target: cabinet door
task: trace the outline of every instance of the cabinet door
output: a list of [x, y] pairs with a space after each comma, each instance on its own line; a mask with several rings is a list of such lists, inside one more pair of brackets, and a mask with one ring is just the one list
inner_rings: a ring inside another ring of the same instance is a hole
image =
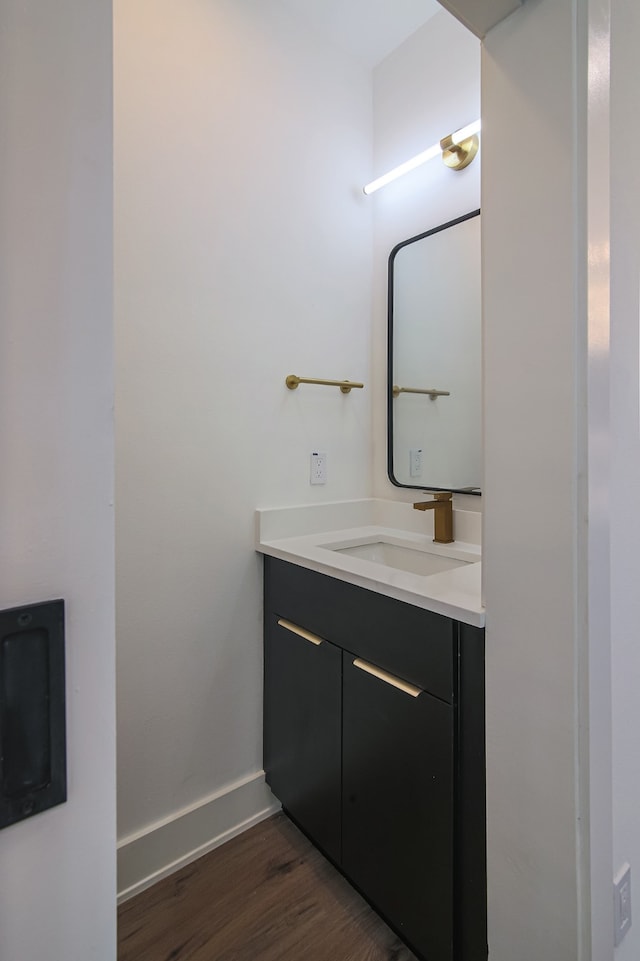
[[274, 615], [267, 618], [265, 629], [264, 746], [264, 764], [267, 782], [288, 813], [329, 857], [339, 863], [341, 852], [341, 649]]
[[415, 687], [411, 692], [397, 687], [391, 675], [375, 676], [368, 672], [371, 666], [344, 652], [343, 675], [343, 870], [402, 937], [423, 957], [443, 961], [453, 957], [453, 707]]

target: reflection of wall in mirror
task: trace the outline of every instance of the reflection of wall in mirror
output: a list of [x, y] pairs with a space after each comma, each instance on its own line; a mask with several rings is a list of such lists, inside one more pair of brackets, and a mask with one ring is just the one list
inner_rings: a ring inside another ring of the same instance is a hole
[[[394, 473], [397, 481], [404, 484], [451, 488], [479, 487], [481, 483], [481, 330], [480, 216], [401, 247], [394, 258], [394, 385], [418, 388], [433, 388], [449, 391], [449, 395], [435, 398], [419, 394], [403, 393], [393, 401], [394, 455]], [[419, 448], [424, 452], [421, 477], [412, 477], [410, 471], [410, 450]]]

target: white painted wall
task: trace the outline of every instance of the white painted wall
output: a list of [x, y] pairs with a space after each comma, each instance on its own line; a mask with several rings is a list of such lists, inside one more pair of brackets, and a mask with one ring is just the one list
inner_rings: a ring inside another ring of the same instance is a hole
[[[489, 935], [492, 961], [589, 958], [604, 961], [612, 956], [609, 734], [608, 429], [608, 44], [606, 3], [544, 0], [525, 6], [488, 35], [483, 54], [483, 268], [485, 341], [485, 477], [483, 563], [487, 619], [487, 740]], [[525, 133], [527, 149], [514, 153], [506, 147], [516, 130]]]
[[634, 961], [640, 954], [639, 888], [640, 868], [640, 827], [637, 810], [640, 796], [640, 759], [637, 748], [637, 733], [640, 720], [637, 681], [640, 676], [640, 647], [637, 641], [640, 618], [640, 598], [637, 585], [640, 520], [636, 507], [640, 478], [639, 360], [640, 282], [640, 176], [636, 164], [626, 163], [618, 146], [623, 143], [632, 156], [640, 143], [640, 131], [628, 120], [638, 114], [639, 100], [637, 49], [640, 42], [640, 12], [634, 0], [622, 0], [612, 5], [612, 143], [618, 145], [612, 152], [612, 235], [611, 402], [612, 428], [611, 564], [613, 731], [613, 781], [614, 821], [613, 858], [614, 872], [627, 860], [632, 864], [632, 891], [636, 909], [631, 930], [616, 953], [617, 961]]
[[611, 124], [610, 120], [611, 0], [589, 0], [585, 5], [576, 4], [578, 32], [578, 188], [586, 187], [586, 198], [579, 215], [577, 252], [580, 264], [586, 262], [586, 338], [580, 325], [576, 358], [578, 373], [579, 472], [577, 501], [578, 515], [578, 562], [577, 605], [581, 620], [576, 648], [578, 707], [577, 713], [579, 826], [578, 875], [583, 945], [580, 957], [609, 961], [613, 958], [612, 839], [611, 564], [611, 437], [612, 429], [610, 361], [610, 250]]
[[[537, 961], [542, 957], [573, 961], [578, 957], [576, 859], [575, 713], [576, 451], [575, 371], [577, 312], [574, 260], [575, 202], [575, 160], [572, 138], [564, 135], [574, 124], [572, 33], [572, 3], [567, 0], [542, 0], [515, 15], [488, 34], [483, 52], [484, 163], [483, 168], [483, 270], [485, 353], [485, 473], [483, 567], [487, 619], [486, 640], [489, 941], [492, 961]], [[527, 150], [518, 153], [517, 163], [504, 147], [516, 130], [527, 131]], [[543, 48], [545, 69], [540, 69]]]
[[443, 6], [453, 14], [479, 37], [483, 37], [503, 19], [509, 16], [523, 0], [441, 0]]
[[113, 528], [112, 167], [111, 91], [112, 79], [111, 4], [106, 0], [0, 0], [0, 427], [2, 479], [0, 486], [0, 608], [60, 597], [66, 600], [68, 802], [0, 832], [0, 957], [9, 961], [112, 961], [115, 957], [115, 726]]
[[[374, 176], [378, 176], [480, 116], [480, 42], [464, 27], [446, 12], [440, 12], [374, 69]], [[415, 499], [415, 492], [398, 490], [387, 478], [387, 419], [386, 396], [387, 366], [387, 266], [390, 251], [398, 242], [480, 207], [480, 152], [475, 161], [463, 171], [453, 172], [436, 159], [369, 197], [374, 213], [373, 401], [374, 449], [373, 481], [375, 496], [408, 501]], [[481, 510], [481, 498], [456, 496], [456, 506], [469, 510]]]
[[370, 69], [374, 67], [432, 16], [441, 11], [439, 0], [346, 0], [321, 0], [281, 0], [285, 5], [335, 44], [339, 45], [352, 57], [356, 57]]
[[[261, 769], [262, 652], [261, 562], [253, 549], [255, 507], [359, 497], [371, 494], [370, 355], [371, 271], [371, 206], [359, 188], [371, 175], [371, 82], [366, 70], [323, 42], [275, 1], [119, 0], [115, 5], [116, 342], [119, 835], [125, 839], [183, 811]], [[283, 383], [288, 374], [364, 381], [367, 389], [345, 396], [336, 389], [303, 386], [290, 393]], [[317, 448], [327, 452], [329, 478], [326, 487], [309, 487], [309, 453]]]

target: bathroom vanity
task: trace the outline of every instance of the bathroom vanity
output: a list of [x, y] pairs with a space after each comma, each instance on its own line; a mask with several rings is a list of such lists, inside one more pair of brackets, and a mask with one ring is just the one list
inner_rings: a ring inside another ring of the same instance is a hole
[[[445, 569], [426, 575], [391, 567], [340, 545], [368, 541], [369, 547], [402, 540], [406, 550], [432, 554], [428, 536], [373, 525], [337, 531], [332, 531], [289, 538], [263, 538], [258, 547], [265, 555], [265, 647], [264, 764], [267, 782], [287, 813], [421, 958], [431, 961], [483, 961], [487, 958], [486, 909], [484, 698], [484, 631], [479, 586], [479, 557], [468, 544], [436, 549]], [[477, 610], [463, 611], [457, 581], [469, 583], [478, 575]], [[447, 582], [450, 586], [451, 611], [446, 612]], [[423, 592], [412, 601], [409, 584]], [[410, 505], [394, 505], [398, 515]]]

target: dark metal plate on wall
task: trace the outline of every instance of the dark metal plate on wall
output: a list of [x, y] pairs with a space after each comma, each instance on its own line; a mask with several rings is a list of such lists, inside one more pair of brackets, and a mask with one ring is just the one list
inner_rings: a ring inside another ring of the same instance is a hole
[[64, 600], [53, 600], [0, 612], [0, 829], [66, 801], [65, 668], [64, 619]]

